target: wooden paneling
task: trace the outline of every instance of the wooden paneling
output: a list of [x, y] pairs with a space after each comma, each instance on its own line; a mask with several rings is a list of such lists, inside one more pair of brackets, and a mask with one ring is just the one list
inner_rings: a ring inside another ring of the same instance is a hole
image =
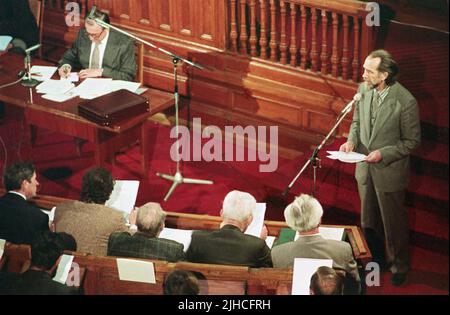
[[[250, 122], [258, 124], [278, 124], [285, 127], [280, 132], [280, 137], [297, 132], [327, 132], [340, 111], [355, 93], [360, 70], [361, 46], [370, 47], [370, 30], [361, 30], [362, 24], [353, 22], [359, 15], [360, 1], [321, 1], [291, 0], [280, 5], [280, 0], [267, 1], [245, 0], [149, 0], [112, 1], [80, 0], [84, 14], [94, 4], [110, 13], [112, 23], [174, 53], [204, 65], [206, 70], [190, 69], [184, 65], [179, 65], [179, 83], [180, 93], [194, 109], [208, 109], [208, 115], [231, 124]], [[67, 27], [64, 23], [64, 13], [60, 5], [47, 6], [45, 18], [44, 56], [56, 62], [75, 38], [80, 27]], [[169, 57], [146, 46], [144, 56], [144, 84], [168, 91], [173, 91], [173, 66]], [[339, 129], [340, 136], [348, 130], [351, 114]], [[311, 27], [312, 19], [317, 17], [317, 29]], [[320, 12], [328, 12], [329, 21], [325, 23], [326, 16], [321, 17]], [[317, 67], [316, 71], [310, 70], [311, 60]], [[329, 54], [321, 54], [323, 47], [327, 47]], [[325, 72], [320, 67], [321, 63], [328, 64]], [[321, 40], [329, 38], [328, 47]], [[317, 41], [311, 42], [313, 32]], [[329, 29], [321, 31], [324, 24]], [[249, 14], [242, 14], [243, 8]], [[279, 15], [282, 10], [284, 19]], [[311, 12], [319, 13], [311, 16]]]

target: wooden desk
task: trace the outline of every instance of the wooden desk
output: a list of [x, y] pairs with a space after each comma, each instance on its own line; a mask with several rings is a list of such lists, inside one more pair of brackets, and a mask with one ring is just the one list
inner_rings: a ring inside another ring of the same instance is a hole
[[[106, 167], [105, 162], [111, 162], [114, 158], [114, 154], [127, 145], [139, 140], [141, 145], [141, 161], [143, 177], [147, 177], [148, 169], [149, 148], [147, 142], [145, 123], [149, 117], [168, 108], [174, 104], [173, 94], [150, 88], [142, 95], [149, 99], [150, 112], [127, 119], [119, 125], [108, 127], [98, 125], [79, 116], [77, 106], [82, 100], [78, 97], [62, 103], [53, 102], [45, 99], [32, 88], [26, 88], [19, 83], [9, 87], [0, 89], [0, 100], [8, 104], [18, 106], [24, 109], [26, 124], [36, 127], [45, 128], [89, 141], [94, 143], [95, 159], [95, 165]], [[3, 67], [0, 71], [0, 85], [17, 80], [17, 74], [23, 67], [23, 56], [10, 53], [0, 58], [0, 63]], [[32, 59], [32, 65], [51, 65], [50, 63], [42, 60]], [[27, 133], [27, 137], [33, 142], [33, 136]]]

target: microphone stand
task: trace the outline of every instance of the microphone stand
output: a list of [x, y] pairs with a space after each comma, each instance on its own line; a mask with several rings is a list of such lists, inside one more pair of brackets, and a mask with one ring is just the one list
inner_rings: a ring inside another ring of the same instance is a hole
[[31, 88], [39, 84], [39, 81], [31, 77], [31, 59], [30, 52], [28, 51], [26, 51], [26, 56], [24, 62], [25, 62], [25, 66], [27, 73], [27, 78], [21, 81], [22, 86], [29, 87]]
[[[319, 152], [331, 136], [347, 114], [351, 111], [353, 106], [348, 106], [341, 112], [340, 116], [330, 131], [319, 145], [316, 147], [311, 156], [306, 162], [301, 169], [290, 183], [285, 189], [282, 196], [285, 196], [307, 167], [311, 163], [313, 167], [313, 177], [312, 196], [315, 196], [316, 181], [317, 169], [321, 167], [320, 163], [320, 159], [318, 157]], [[352, 100], [352, 105], [354, 102]]]
[[[111, 28], [121, 33], [155, 49], [171, 57], [173, 65], [174, 85], [175, 114], [175, 129], [178, 136], [179, 124], [179, 98], [177, 72], [177, 67], [179, 62], [184, 62], [189, 65], [202, 70], [205, 68], [198, 64], [185, 59], [157, 46], [138, 37], [103, 21], [98, 18], [94, 18], [95, 22], [99, 25], [105, 28]], [[157, 172], [156, 175], [165, 179], [173, 182], [169, 190], [165, 196], [163, 201], [167, 201], [177, 186], [183, 183], [192, 184], [213, 184], [214, 182], [210, 180], [195, 179], [183, 177], [180, 171], [179, 141], [177, 141], [176, 158], [176, 171], [175, 175], [171, 175]]]

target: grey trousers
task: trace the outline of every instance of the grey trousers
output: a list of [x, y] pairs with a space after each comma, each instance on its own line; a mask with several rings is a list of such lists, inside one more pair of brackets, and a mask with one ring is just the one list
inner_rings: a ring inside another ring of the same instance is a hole
[[405, 273], [409, 271], [410, 267], [409, 238], [408, 212], [404, 206], [405, 191], [391, 192], [384, 192], [379, 190], [373, 183], [372, 179], [368, 176], [366, 183], [362, 184], [358, 183], [358, 188], [361, 201], [361, 225], [363, 229], [370, 229], [374, 230], [378, 237], [385, 240], [385, 246], [386, 260], [389, 265], [392, 273]]

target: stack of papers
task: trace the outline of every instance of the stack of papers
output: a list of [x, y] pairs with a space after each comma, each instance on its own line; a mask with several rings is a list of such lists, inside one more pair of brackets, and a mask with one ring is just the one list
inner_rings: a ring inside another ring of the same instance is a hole
[[191, 242], [193, 230], [188, 230], [169, 228], [164, 228], [161, 232], [159, 236], [159, 238], [163, 238], [173, 240], [184, 245], [184, 252], [187, 252]]
[[74, 91], [80, 98], [87, 99], [92, 99], [113, 92], [117, 90], [124, 89], [128, 90], [132, 92], [136, 92], [140, 86], [140, 83], [118, 80], [113, 80], [110, 78], [86, 78], [80, 85], [76, 87]]
[[37, 94], [38, 93], [46, 94], [59, 95], [64, 94], [68, 92], [73, 89], [75, 85], [69, 81], [65, 80], [54, 80], [50, 79], [43, 82], [36, 87]]
[[346, 152], [338, 151], [328, 151], [326, 152], [330, 155], [326, 156], [331, 159], [337, 159], [343, 162], [348, 163], [355, 163], [363, 161], [365, 161], [366, 157], [366, 155], [354, 152], [344, 153]]

